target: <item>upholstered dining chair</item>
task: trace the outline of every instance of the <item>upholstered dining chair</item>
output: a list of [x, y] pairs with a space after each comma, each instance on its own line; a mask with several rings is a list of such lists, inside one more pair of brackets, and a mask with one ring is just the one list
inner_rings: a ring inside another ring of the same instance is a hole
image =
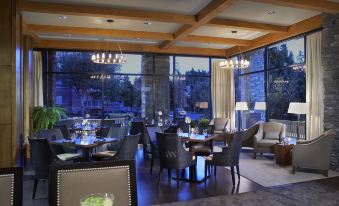
[[147, 152], [147, 145], [149, 144], [149, 140], [148, 136], [145, 132], [145, 122], [141, 120], [139, 121], [132, 121], [131, 130], [130, 128], [130, 133], [131, 135], [135, 135], [140, 133], [140, 135], [141, 135], [139, 140], [139, 144], [143, 144], [143, 148], [144, 152]]
[[162, 131], [161, 127], [157, 126], [153, 126], [155, 127], [147, 127], [147, 133], [149, 137], [150, 141], [151, 151], [151, 159], [150, 174], [152, 174], [153, 165], [154, 163], [154, 159], [159, 159], [159, 153], [157, 144], [156, 139], [156, 133], [161, 133]]
[[50, 170], [50, 193], [49, 204], [55, 206], [71, 206], [80, 205], [80, 201], [86, 197], [93, 194], [108, 194], [114, 197], [113, 204], [110, 205], [128, 205], [137, 206], [137, 188], [136, 177], [135, 160], [129, 160], [127, 161], [115, 161], [93, 162], [74, 164], [59, 164], [51, 165]]
[[53, 127], [55, 128], [59, 128], [62, 133], [64, 138], [67, 139], [71, 138], [71, 134], [66, 124], [60, 124], [62, 125], [57, 125]]
[[293, 164], [292, 172], [294, 174], [298, 168], [303, 168], [319, 170], [323, 172], [324, 176], [328, 176], [328, 171], [330, 167], [330, 161], [333, 144], [334, 140], [336, 136], [336, 131], [332, 129], [327, 131], [318, 137], [314, 139], [310, 140], [299, 140], [292, 150], [292, 166]]
[[253, 158], [256, 159], [256, 154], [259, 153], [273, 153], [274, 155], [274, 145], [279, 142], [283, 141], [286, 134], [286, 125], [281, 123], [273, 122], [259, 122], [259, 128], [257, 133], [254, 137], [254, 141]]
[[16, 168], [0, 168], [0, 205], [3, 206], [22, 206], [23, 202], [22, 196], [23, 190], [23, 169], [19, 167], [14, 167]]
[[118, 140], [117, 142], [113, 142], [109, 145], [107, 146], [108, 150], [115, 151], [116, 151], [120, 148], [122, 144], [124, 139], [126, 136], [128, 132], [128, 128], [126, 127], [111, 127], [107, 135], [107, 137], [113, 138], [117, 138]]
[[177, 134], [169, 133], [156, 133], [156, 138], [158, 147], [159, 155], [159, 163], [160, 167], [159, 176], [159, 183], [163, 169], [168, 169], [169, 179], [171, 178], [171, 170], [174, 169], [176, 170], [177, 179], [177, 189], [179, 186], [179, 171], [189, 167], [193, 170], [194, 179], [196, 179], [196, 163], [194, 155], [184, 149], [182, 144], [179, 140]]
[[115, 160], [133, 160], [135, 159], [135, 155], [138, 147], [138, 143], [140, 138], [140, 134], [136, 134], [138, 135], [129, 135], [124, 138], [121, 147], [116, 151], [107, 151], [99, 152], [92, 154], [92, 159], [96, 161]]
[[234, 167], [236, 167], [239, 181], [240, 181], [240, 177], [239, 160], [244, 132], [236, 132], [235, 135], [231, 144], [229, 147], [223, 149], [222, 152], [214, 152], [212, 156], [206, 157], [205, 162], [205, 183], [206, 185], [207, 170], [210, 166], [214, 166], [214, 174], [216, 177], [217, 166], [221, 166], [225, 167], [228, 166], [231, 168], [232, 180], [234, 186], [235, 184], [235, 180]]
[[80, 154], [75, 153], [71, 153], [55, 154], [54, 150], [53, 149], [46, 138], [29, 138], [30, 148], [32, 156], [32, 161], [35, 171], [35, 179], [33, 191], [32, 199], [35, 199], [36, 190], [38, 185], [39, 180], [45, 180], [49, 179], [49, 172], [48, 167], [54, 162], [65, 163], [69, 161], [75, 161], [79, 160], [80, 156]]

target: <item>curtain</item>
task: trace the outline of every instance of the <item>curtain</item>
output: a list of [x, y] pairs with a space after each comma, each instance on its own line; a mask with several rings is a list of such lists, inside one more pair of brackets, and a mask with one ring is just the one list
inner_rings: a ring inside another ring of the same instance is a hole
[[221, 60], [213, 60], [211, 80], [211, 94], [212, 98], [213, 118], [221, 117], [222, 118], [229, 118], [231, 123], [228, 129], [233, 129], [235, 126], [235, 105], [234, 82], [234, 69], [221, 69], [219, 64]]
[[33, 61], [32, 80], [32, 105], [33, 107], [38, 106], [43, 106], [43, 91], [42, 72], [42, 61], [41, 52], [39, 51], [33, 51]]
[[313, 139], [317, 137], [323, 133], [324, 104], [323, 100], [324, 100], [323, 72], [321, 61], [321, 32], [317, 32], [306, 37], [306, 101], [308, 108], [306, 123], [306, 133], [307, 139]]

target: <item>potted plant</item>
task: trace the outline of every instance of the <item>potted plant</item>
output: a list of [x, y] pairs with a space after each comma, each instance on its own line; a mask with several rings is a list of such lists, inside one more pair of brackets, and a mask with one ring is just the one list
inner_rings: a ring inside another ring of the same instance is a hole
[[202, 133], [204, 129], [208, 129], [210, 122], [211, 121], [207, 118], [200, 118], [198, 124], [199, 128], [199, 132], [200, 134]]
[[62, 117], [66, 117], [66, 110], [62, 108], [58, 107], [35, 107], [34, 106], [32, 115], [33, 119], [33, 132], [37, 132], [41, 130], [52, 128]]

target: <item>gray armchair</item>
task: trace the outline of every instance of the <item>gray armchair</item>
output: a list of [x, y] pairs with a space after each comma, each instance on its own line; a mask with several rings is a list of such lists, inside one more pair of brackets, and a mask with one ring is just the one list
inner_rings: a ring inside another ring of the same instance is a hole
[[330, 163], [330, 158], [334, 140], [336, 136], [336, 131], [332, 129], [327, 131], [319, 137], [312, 140], [306, 141], [298, 141], [296, 145], [293, 147], [292, 154], [292, 166], [293, 164], [292, 173], [294, 174], [298, 168], [303, 168], [314, 169], [322, 171], [325, 176], [328, 176], [328, 172]]
[[256, 159], [256, 153], [274, 153], [274, 145], [284, 139], [286, 132], [286, 125], [285, 125], [281, 123], [271, 122], [259, 122], [259, 128], [257, 133], [254, 137], [254, 141], [253, 143], [254, 147], [253, 152], [253, 158]]

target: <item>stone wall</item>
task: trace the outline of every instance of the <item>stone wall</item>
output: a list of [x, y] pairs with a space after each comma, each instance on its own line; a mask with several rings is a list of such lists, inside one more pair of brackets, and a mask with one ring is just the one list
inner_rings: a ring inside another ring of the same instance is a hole
[[337, 129], [337, 137], [335, 141], [331, 158], [331, 165], [332, 169], [339, 169], [339, 137], [338, 133], [339, 123], [339, 91], [338, 93], [339, 85], [339, 62], [338, 64], [339, 56], [339, 15], [324, 15], [324, 22], [322, 34], [322, 62], [324, 70], [324, 75], [323, 79], [325, 91], [324, 108], [324, 130], [333, 129]]
[[142, 92], [141, 96], [142, 100], [142, 117], [146, 118], [150, 120], [154, 119], [157, 120], [157, 111], [161, 110], [163, 114], [163, 119], [168, 119], [170, 110], [170, 86], [169, 75], [168, 77], [170, 67], [169, 56], [161, 55], [156, 55], [146, 54], [142, 56], [142, 74], [151, 74], [155, 73], [154, 77], [145, 75], [142, 79]]

